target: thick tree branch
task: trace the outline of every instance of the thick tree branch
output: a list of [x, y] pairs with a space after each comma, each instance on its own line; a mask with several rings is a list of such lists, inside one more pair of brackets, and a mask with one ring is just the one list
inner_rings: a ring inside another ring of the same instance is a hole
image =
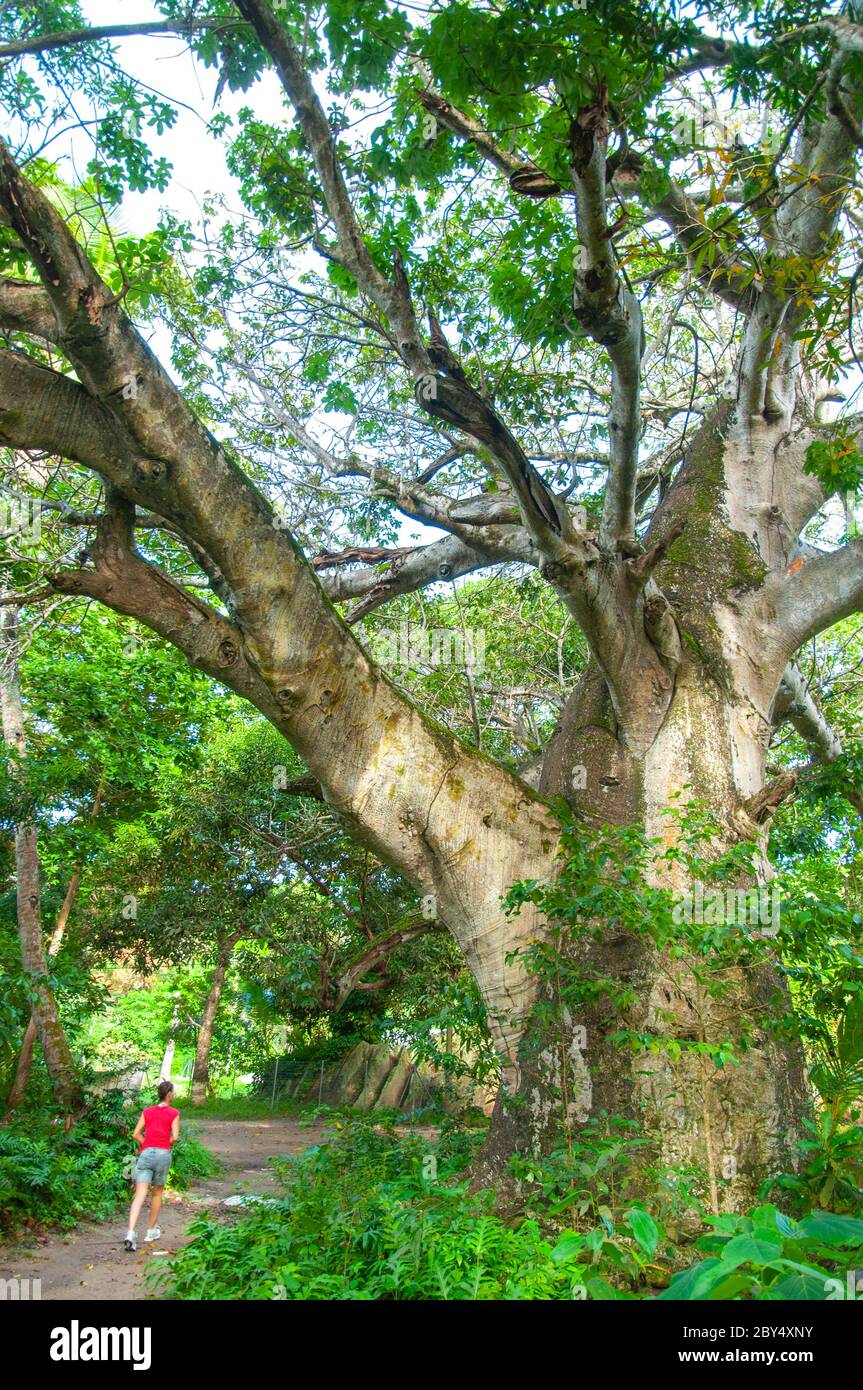
[[535, 165], [520, 159], [502, 147], [478, 122], [427, 86], [418, 92], [420, 103], [443, 126], [462, 140], [473, 145], [484, 159], [506, 176], [514, 192], [530, 197], [541, 198], [556, 196], [562, 192], [560, 185]]
[[855, 539], [831, 553], [809, 550], [796, 556], [787, 567], [768, 576], [756, 600], [756, 611], [775, 633], [777, 647], [785, 653], [787, 661], [809, 639], [851, 614], [863, 610], [863, 539]]
[[100, 518], [95, 539], [89, 553], [94, 567], [50, 574], [48, 583], [54, 592], [71, 596], [82, 595], [96, 599], [116, 612], [136, 619], [182, 651], [190, 663], [236, 691], [272, 720], [279, 717], [279, 706], [245, 655], [242, 632], [212, 607], [136, 554], [133, 540], [134, 507], [111, 489], [106, 513]]
[[[787, 720], [812, 749], [815, 763], [823, 766], [833, 764], [843, 753], [841, 740], [815, 701], [797, 664], [792, 662], [786, 667], [771, 713], [775, 727]], [[843, 797], [863, 817], [863, 794], [857, 787], [842, 785], [840, 789]]]
[[[680, 184], [673, 181], [664, 197], [652, 205], [651, 211], [667, 226], [686, 255], [691, 273], [704, 288], [745, 315], [750, 315], [758, 299], [758, 291], [753, 281], [746, 285], [742, 284], [741, 268], [735, 259], [715, 258], [712, 266], [704, 263], [696, 269], [698, 251], [712, 234], [699, 214], [698, 205], [690, 199]], [[629, 173], [625, 170], [615, 177], [622, 190], [627, 187]]]
[[580, 253], [573, 294], [575, 316], [582, 328], [608, 352], [612, 367], [611, 402], [609, 414], [609, 464], [601, 533], [604, 540], [612, 546], [633, 541], [635, 533], [635, 498], [640, 428], [640, 375], [644, 342], [640, 304], [617, 270], [611, 233], [606, 220], [606, 156], [608, 129], [606, 94], [602, 88], [594, 106], [579, 113], [571, 128], [572, 175], [576, 194], [576, 216]]
[[475, 544], [468, 546], [456, 536], [449, 536], [425, 546], [403, 552], [380, 568], [347, 571], [321, 577], [325, 592], [333, 601], [360, 600], [347, 619], [352, 623], [398, 595], [415, 591], [430, 584], [455, 579], [506, 559], [537, 566], [540, 558], [531, 545], [526, 533], [519, 527], [495, 527], [487, 546]]
[[[134, 583], [120, 563], [117, 545], [100, 550], [95, 570], [55, 579], [58, 592], [90, 592], [161, 633], [227, 684], [237, 683], [293, 745], [353, 833], [436, 901], [439, 918], [451, 926], [484, 992], [500, 1052], [509, 1060], [519, 1029], [516, 1021], [536, 990], [515, 947], [536, 928], [531, 908], [505, 930], [514, 955], [502, 960], [500, 898], [512, 882], [514, 865], [523, 865], [528, 876], [540, 877], [551, 868], [559, 831], [553, 814], [515, 776], [479, 757], [421, 714], [375, 667], [327, 601], [310, 567], [264, 497], [194, 415], [45, 197], [24, 179], [5, 149], [0, 148], [0, 206], [34, 263], [58, 318], [61, 345], [91, 400], [73, 421], [82, 457], [123, 498], [165, 518], [208, 555], [234, 593], [236, 621], [229, 623], [140, 560], [131, 560]], [[23, 448], [28, 427], [43, 436], [52, 429], [28, 400], [4, 397], [1, 404], [7, 429], [14, 427]], [[99, 458], [94, 438], [94, 413], [100, 428], [110, 416], [118, 431], [102, 430], [108, 450]], [[479, 854], [485, 867], [482, 900], [477, 899], [469, 872]], [[131, 516], [122, 550], [130, 547]], [[49, 372], [52, 393], [63, 389]]]
[[771, 712], [772, 721], [776, 727], [787, 720], [807, 743], [815, 749], [818, 760], [827, 763], [834, 761], [841, 752], [841, 741], [814, 700], [798, 665], [792, 661], [785, 669]]
[[0, 46], [0, 59], [6, 59], [84, 45], [108, 39], [142, 36], [181, 36], [190, 37], [196, 31], [204, 31], [210, 29], [228, 29], [237, 27], [235, 23], [226, 19], [203, 19], [184, 21], [154, 21], [109, 25], [44, 34], [25, 39], [20, 39]]
[[35, 362], [21, 353], [0, 348], [0, 442], [15, 448], [40, 450], [81, 463], [100, 472], [109, 467], [119, 471], [136, 452], [134, 446], [106, 409], [75, 381]]
[[822, 81], [828, 93], [827, 113], [819, 123], [803, 118], [791, 169], [771, 219], [771, 249], [777, 261], [778, 275], [769, 274], [760, 295], [758, 311], [751, 316], [743, 341], [738, 366], [738, 398], [744, 419], [778, 422], [790, 417], [794, 404], [799, 357], [798, 331], [812, 309], [807, 281], [801, 290], [798, 277], [785, 271], [790, 260], [809, 262], [816, 271], [826, 256], [844, 204], [852, 188], [855, 162], [860, 145], [859, 132], [863, 103], [863, 86], [858, 75], [849, 76], [846, 50], [840, 44]]
[[376, 935], [331, 983], [332, 994], [330, 1007], [336, 1012], [340, 1009], [366, 973], [388, 958], [391, 953], [400, 947], [439, 927], [436, 922], [417, 918], [407, 924]]
[[282, 789], [285, 795], [300, 797], [306, 797], [327, 804], [319, 780], [312, 774], [307, 774], [293, 780]]
[[41, 285], [3, 277], [0, 281], [0, 330], [7, 332], [22, 332], [52, 342], [56, 341], [58, 332], [56, 319], [50, 300]]
[[687, 40], [686, 46], [690, 51], [689, 56], [674, 64], [670, 71], [672, 76], [678, 78], [695, 73], [726, 66], [740, 58], [757, 56], [757, 50], [748, 44], [737, 41], [728, 41], [717, 36], [701, 35]]
[[[367, 477], [375, 493], [389, 497], [404, 514], [426, 524], [450, 531], [468, 546], [479, 545], [485, 549], [493, 543], [491, 537], [477, 536], [476, 527], [504, 526], [515, 527], [522, 516], [519, 506], [508, 497], [483, 495], [451, 502], [427, 488], [423, 480], [430, 470], [415, 480], [354, 454], [339, 458], [320, 443], [311, 432], [266, 385], [254, 368], [237, 360], [236, 367], [259, 391], [269, 410], [325, 470], [332, 477]], [[476, 401], [495, 423], [488, 438], [492, 450], [502, 434], [514, 472], [530, 512], [539, 516], [539, 525], [547, 530], [551, 519], [558, 519], [557, 504], [519, 447], [477, 394], [468, 388], [472, 406]], [[420, 402], [426, 410], [436, 414], [437, 397], [445, 377], [428, 377]], [[434, 399], [425, 400], [433, 382]]]

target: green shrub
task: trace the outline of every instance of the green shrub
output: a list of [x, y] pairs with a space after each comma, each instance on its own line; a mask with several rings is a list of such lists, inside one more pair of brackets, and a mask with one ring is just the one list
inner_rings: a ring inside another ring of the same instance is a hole
[[128, 1191], [127, 1171], [132, 1148], [128, 1112], [121, 1112], [121, 1101], [109, 1096], [98, 1102], [68, 1135], [60, 1125], [46, 1121], [40, 1125], [31, 1117], [0, 1130], [0, 1211], [6, 1232], [24, 1224], [47, 1223], [69, 1228], [86, 1217], [107, 1218]]
[[556, 1260], [536, 1221], [527, 1221], [514, 1230], [491, 1211], [492, 1192], [469, 1195], [465, 1184], [454, 1181], [469, 1151], [470, 1139], [450, 1127], [434, 1145], [415, 1134], [400, 1138], [393, 1127], [350, 1119], [335, 1139], [296, 1158], [274, 1163], [285, 1185], [285, 1196], [274, 1205], [247, 1212], [226, 1224], [205, 1216], [192, 1223], [193, 1242], [169, 1262], [160, 1261], [147, 1275], [153, 1287], [184, 1299], [383, 1299], [488, 1300], [565, 1299], [581, 1296], [583, 1268], [578, 1262]]
[[[40, 1124], [32, 1115], [0, 1130], [0, 1222], [5, 1233], [26, 1225], [47, 1224], [70, 1228], [85, 1218], [108, 1219], [130, 1197], [130, 1181], [137, 1152], [131, 1134], [138, 1112], [124, 1106], [122, 1095], [112, 1092], [96, 1101], [68, 1135], [61, 1126], [46, 1120]], [[184, 1191], [191, 1183], [218, 1170], [218, 1163], [194, 1136], [182, 1135], [173, 1155], [169, 1186]]]
[[776, 1192], [782, 1192], [784, 1201], [796, 1216], [816, 1206], [850, 1214], [863, 1210], [863, 1125], [841, 1125], [829, 1110], [820, 1111], [814, 1121], [805, 1120], [804, 1125], [810, 1136], [800, 1143], [802, 1162], [796, 1173], [783, 1174], [769, 1180], [762, 1186], [760, 1194], [764, 1198]]
[[193, 1133], [181, 1132], [180, 1138], [172, 1151], [172, 1159], [168, 1179], [168, 1187], [176, 1191], [187, 1191], [197, 1180], [212, 1176], [220, 1171], [221, 1166], [218, 1161]]
[[[516, 1225], [493, 1211], [493, 1192], [470, 1193], [461, 1176], [479, 1138], [449, 1122], [434, 1142], [392, 1122], [352, 1116], [341, 1123], [334, 1139], [293, 1158], [271, 1160], [284, 1187], [281, 1198], [220, 1220], [204, 1215], [191, 1225], [192, 1242], [172, 1259], [152, 1265], [146, 1276], [154, 1289], [178, 1298], [214, 1300], [523, 1300], [740, 1299], [842, 1298], [848, 1271], [863, 1264], [863, 1220], [818, 1210], [797, 1221], [768, 1204], [745, 1215], [706, 1216], [697, 1209], [691, 1173], [652, 1174], [651, 1212], [634, 1199], [633, 1172], [643, 1193], [646, 1170], [630, 1132], [599, 1121], [570, 1152], [515, 1164], [525, 1195], [524, 1213]], [[679, 1244], [683, 1218], [694, 1218], [703, 1233], [693, 1246], [705, 1258], [669, 1278], [694, 1248]], [[556, 1231], [562, 1215], [580, 1228]]]
[[791, 1300], [826, 1300], [844, 1297], [847, 1273], [863, 1265], [863, 1220], [823, 1211], [812, 1212], [797, 1222], [767, 1203], [745, 1216], [729, 1214], [706, 1218], [713, 1231], [695, 1243], [708, 1257], [676, 1275], [660, 1298], [664, 1300], [704, 1301], [745, 1299], [756, 1301]]
[[590, 1118], [570, 1135], [567, 1143], [540, 1157], [514, 1156], [509, 1163], [514, 1176], [520, 1180], [526, 1209], [547, 1224], [557, 1218], [589, 1224], [619, 1220], [636, 1203], [646, 1205], [671, 1233], [699, 1225], [703, 1214], [704, 1175], [692, 1167], [671, 1168], [649, 1161], [655, 1145], [639, 1131], [637, 1123], [601, 1112]]

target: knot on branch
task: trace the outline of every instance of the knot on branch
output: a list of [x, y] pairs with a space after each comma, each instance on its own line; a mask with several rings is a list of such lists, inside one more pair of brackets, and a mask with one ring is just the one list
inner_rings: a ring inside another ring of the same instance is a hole
[[[643, 611], [643, 620], [645, 633], [657, 652], [667, 672], [675, 673], [682, 659], [682, 651], [680, 634], [672, 608], [663, 594], [657, 590], [646, 598]], [[670, 688], [664, 685], [664, 689]]]
[[509, 182], [511, 189], [517, 194], [541, 200], [559, 195], [561, 191], [561, 186], [545, 172], [533, 164], [527, 164], [517, 169], [510, 175]]
[[595, 102], [590, 106], [581, 109], [570, 125], [569, 139], [573, 169], [578, 176], [582, 175], [591, 161], [596, 142], [606, 144], [609, 134], [608, 111], [608, 91], [606, 83], [600, 83]]
[[303, 693], [300, 689], [289, 686], [284, 686], [276, 690], [276, 699], [281, 709], [287, 714], [293, 712], [301, 704]]
[[239, 648], [236, 642], [229, 637], [225, 637], [219, 644], [217, 651], [217, 662], [220, 667], [227, 667], [234, 664], [237, 660], [239, 656]]
[[138, 459], [134, 465], [134, 472], [139, 479], [150, 482], [162, 482], [167, 476], [167, 466], [166, 461], [152, 458]]

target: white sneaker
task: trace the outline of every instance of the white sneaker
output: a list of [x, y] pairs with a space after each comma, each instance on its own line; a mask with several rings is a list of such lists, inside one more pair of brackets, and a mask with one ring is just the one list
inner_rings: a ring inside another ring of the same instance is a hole
[[145, 1236], [145, 1243], [152, 1243], [159, 1239], [161, 1235], [161, 1230], [159, 1226], [148, 1229]]
[[136, 1233], [133, 1231], [129, 1231], [124, 1241], [124, 1247], [126, 1251], [133, 1252], [137, 1250], [137, 1242]]

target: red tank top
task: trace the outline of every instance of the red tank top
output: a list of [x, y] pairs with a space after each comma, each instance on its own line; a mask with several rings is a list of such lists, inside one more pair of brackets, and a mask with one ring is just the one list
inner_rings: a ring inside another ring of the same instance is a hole
[[142, 1148], [171, 1149], [171, 1129], [174, 1119], [181, 1113], [171, 1106], [153, 1105], [143, 1110], [145, 1126]]

